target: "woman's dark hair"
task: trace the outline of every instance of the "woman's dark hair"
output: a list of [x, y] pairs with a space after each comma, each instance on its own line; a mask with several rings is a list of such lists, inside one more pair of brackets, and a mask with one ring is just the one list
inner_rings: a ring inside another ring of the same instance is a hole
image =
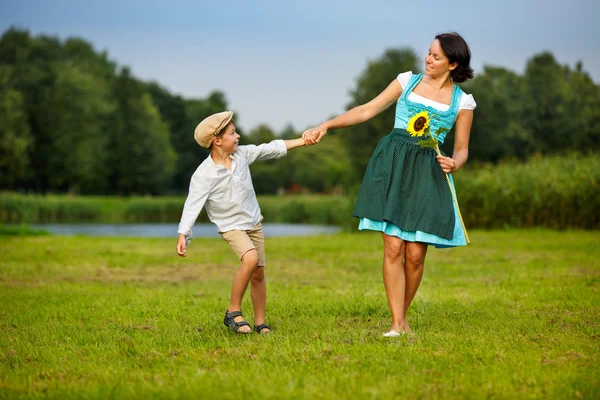
[[451, 72], [451, 77], [454, 82], [460, 83], [465, 81], [474, 77], [474, 71], [470, 66], [471, 52], [465, 40], [456, 32], [451, 32], [449, 33], [439, 34], [435, 37], [440, 43], [443, 52], [448, 58], [450, 63], [458, 62], [458, 66], [453, 70]]

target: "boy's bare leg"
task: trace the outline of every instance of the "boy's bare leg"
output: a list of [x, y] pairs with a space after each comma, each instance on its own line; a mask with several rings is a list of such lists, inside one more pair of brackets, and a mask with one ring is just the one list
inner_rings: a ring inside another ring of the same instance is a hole
[[[253, 274], [257, 268], [258, 260], [258, 254], [256, 250], [252, 249], [247, 252], [242, 256], [241, 265], [235, 274], [232, 286], [231, 297], [230, 303], [228, 308], [228, 312], [241, 310], [241, 303], [249, 282]], [[238, 331], [249, 332], [252, 330], [249, 326], [241, 326]], [[234, 321], [240, 322], [245, 319], [241, 316], [234, 318]]]
[[[254, 313], [254, 325], [258, 326], [265, 323], [266, 297], [266, 283], [264, 275], [264, 266], [258, 266], [251, 278], [251, 296]], [[260, 332], [265, 333], [269, 331], [265, 328]]]

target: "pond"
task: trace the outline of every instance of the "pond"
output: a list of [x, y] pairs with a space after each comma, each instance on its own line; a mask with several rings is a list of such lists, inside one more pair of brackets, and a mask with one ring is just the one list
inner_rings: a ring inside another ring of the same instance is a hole
[[[171, 237], [175, 238], [177, 235], [178, 224], [166, 223], [157, 223], [153, 224], [35, 224], [30, 226], [35, 229], [42, 229], [54, 235], [75, 235], [98, 236], [131, 237], [151, 237], [156, 238]], [[336, 226], [327, 226], [304, 224], [294, 224], [264, 223], [263, 228], [265, 237], [300, 236], [307, 236], [321, 234], [332, 234], [341, 231], [341, 228]], [[216, 230], [216, 226], [212, 224], [196, 224], [193, 228], [193, 237], [217, 238], [220, 237]]]

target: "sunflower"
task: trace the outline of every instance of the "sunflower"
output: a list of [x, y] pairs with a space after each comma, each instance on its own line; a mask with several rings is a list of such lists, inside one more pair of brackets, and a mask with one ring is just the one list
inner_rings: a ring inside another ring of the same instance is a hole
[[411, 136], [418, 137], [422, 136], [426, 134], [429, 127], [429, 121], [430, 123], [429, 115], [427, 111], [423, 111], [417, 114], [416, 114], [409, 120], [407, 130], [411, 135]]

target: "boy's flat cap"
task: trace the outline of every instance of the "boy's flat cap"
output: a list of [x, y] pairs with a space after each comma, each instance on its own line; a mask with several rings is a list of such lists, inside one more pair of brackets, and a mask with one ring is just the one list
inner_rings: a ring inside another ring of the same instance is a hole
[[233, 118], [233, 111], [225, 111], [223, 112], [217, 113], [210, 116], [201, 121], [196, 128], [194, 133], [194, 137], [198, 144], [206, 148], [210, 147], [214, 139], [219, 133]]

